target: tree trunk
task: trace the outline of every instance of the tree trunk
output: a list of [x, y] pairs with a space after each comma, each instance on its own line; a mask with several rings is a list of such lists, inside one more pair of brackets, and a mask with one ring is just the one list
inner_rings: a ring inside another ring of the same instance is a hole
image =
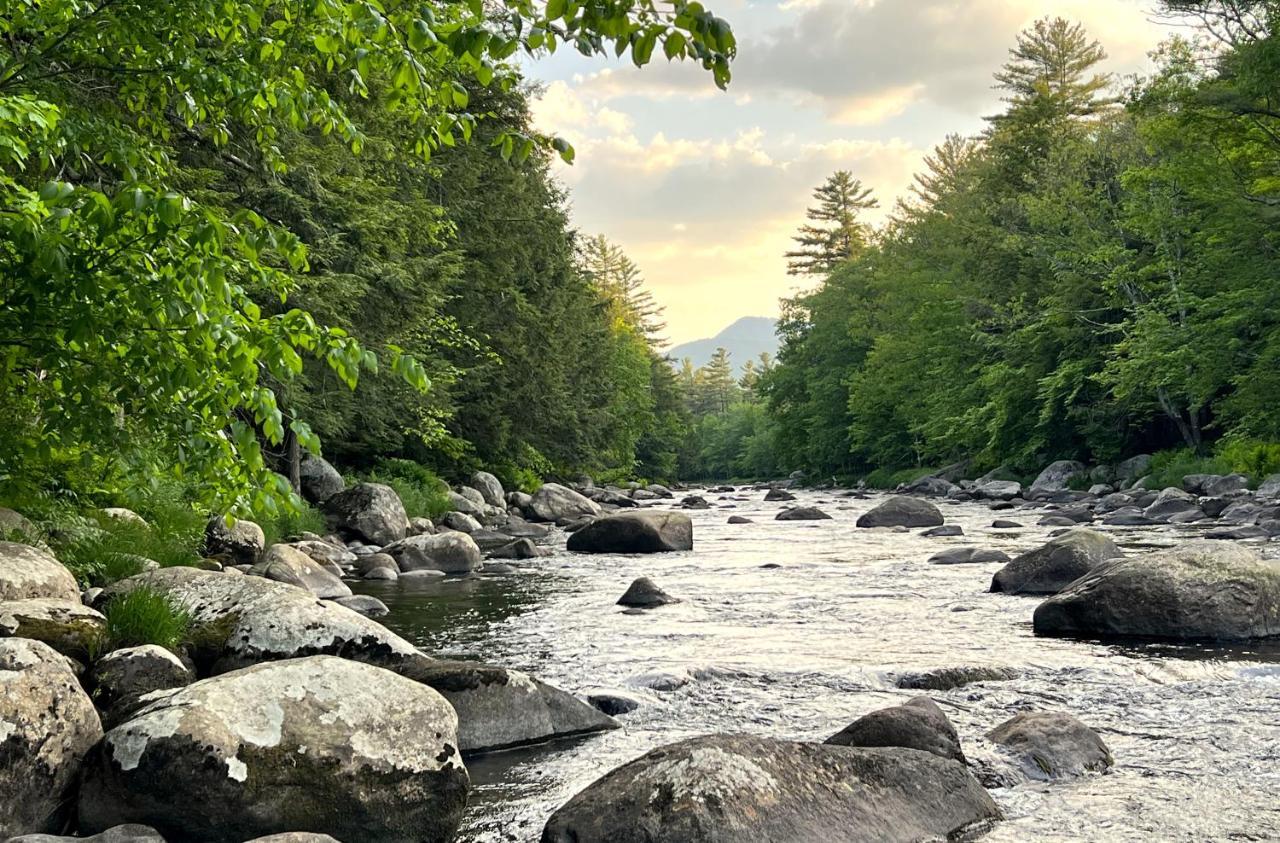
[[301, 494], [300, 475], [301, 450], [297, 435], [292, 429], [286, 429], [286, 436], [288, 480], [295, 494]]

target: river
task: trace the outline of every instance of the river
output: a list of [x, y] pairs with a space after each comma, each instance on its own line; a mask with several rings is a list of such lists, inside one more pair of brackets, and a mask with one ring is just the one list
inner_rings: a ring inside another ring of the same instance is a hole
[[[1184, 646], [1112, 644], [1035, 637], [1029, 621], [1039, 599], [987, 593], [996, 565], [929, 565], [933, 552], [961, 544], [979, 544], [1015, 553], [1046, 541], [1052, 528], [1033, 526], [1044, 510], [998, 512], [976, 503], [939, 502], [948, 523], [963, 526], [966, 536], [942, 538], [854, 527], [855, 518], [879, 502], [804, 491], [797, 502], [821, 506], [834, 520], [778, 523], [773, 517], [785, 504], [763, 502], [759, 490], [721, 497], [707, 493], [713, 509], [693, 512], [695, 548], [691, 553], [631, 556], [569, 554], [557, 535], [555, 555], [518, 563], [519, 572], [505, 576], [359, 585], [392, 608], [384, 623], [433, 655], [481, 659], [526, 671], [573, 692], [606, 687], [636, 690], [629, 679], [655, 671], [689, 678], [675, 691], [639, 690], [647, 704], [621, 718], [623, 730], [469, 760], [473, 792], [459, 841], [537, 841], [547, 815], [598, 776], [658, 745], [701, 733], [739, 731], [790, 739], [822, 740], [870, 710], [905, 701], [917, 692], [896, 689], [893, 678], [906, 671], [973, 665], [1014, 668], [1019, 678], [930, 693], [957, 726], [966, 755], [982, 755], [984, 733], [1019, 711], [1031, 708], [1069, 711], [1100, 732], [1116, 759], [1112, 772], [1072, 781], [991, 791], [1008, 818], [985, 839], [992, 841], [1139, 840], [1280, 840], [1280, 644], [1221, 649]], [[633, 578], [646, 574], [684, 602], [639, 614], [624, 614], [615, 602]], [[1129, 554], [1172, 543], [1197, 532], [1186, 527], [1104, 528]], [[1016, 530], [990, 528], [994, 516], [1027, 524]], [[729, 514], [750, 516], [752, 524], [728, 525]]]

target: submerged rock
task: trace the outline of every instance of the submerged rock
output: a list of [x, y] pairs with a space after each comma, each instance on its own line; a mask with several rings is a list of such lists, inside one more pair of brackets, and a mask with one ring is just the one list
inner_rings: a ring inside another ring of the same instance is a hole
[[1105, 561], [1122, 555], [1121, 551], [1107, 536], [1092, 530], [1077, 528], [1069, 531], [1040, 547], [1016, 557], [994, 575], [990, 591], [1014, 594], [1054, 594]]
[[688, 551], [693, 549], [693, 526], [690, 518], [682, 513], [648, 510], [621, 513], [598, 519], [572, 534], [567, 541], [567, 549], [575, 552], [598, 553], [650, 553]]
[[1111, 752], [1097, 733], [1071, 715], [1057, 712], [1024, 712], [1003, 723], [988, 733], [987, 738], [1001, 747], [1025, 777], [1037, 780], [1050, 780], [1078, 776], [1090, 771], [1101, 772], [1113, 765]]
[[923, 537], [947, 537], [964, 535], [963, 528], [959, 525], [943, 525], [923, 531], [920, 535]]
[[26, 639], [0, 639], [0, 839], [22, 834], [61, 831], [74, 799], [74, 790], [85, 757], [102, 737], [102, 726], [94, 706], [81, 687], [67, 660], [47, 645]]
[[1280, 562], [1263, 559], [1248, 547], [1213, 541], [1199, 541], [1130, 558], [1117, 559], [1096, 568], [1063, 591], [1038, 606], [1032, 618], [1036, 634], [1130, 636], [1187, 640], [1240, 640], [1280, 637]]
[[803, 506], [786, 509], [778, 513], [775, 520], [782, 521], [832, 520], [831, 516], [816, 507], [807, 507]]
[[940, 757], [966, 763], [956, 730], [944, 713], [929, 696], [917, 696], [903, 704], [871, 712], [861, 717], [825, 742], [832, 745], [866, 747], [901, 747], [929, 752]]
[[777, 488], [771, 488], [766, 493], [764, 497], [764, 501], [769, 502], [786, 502], [796, 500], [795, 495], [783, 489]]
[[862, 748], [791, 742], [741, 735], [713, 735], [686, 740], [656, 749], [595, 781], [552, 815], [543, 830], [542, 843], [713, 843], [839, 841], [843, 843], [889, 843], [951, 837], [968, 827], [1000, 818], [999, 809], [963, 765], [923, 752], [898, 748]]
[[45, 550], [23, 544], [0, 541], [0, 600], [6, 601], [44, 598], [73, 601], [80, 600], [80, 591], [76, 580], [70, 571]]
[[146, 822], [173, 839], [235, 843], [264, 834], [303, 828], [349, 840], [374, 839], [391, 843], [444, 843], [453, 837], [465, 805], [470, 780], [457, 752], [457, 715], [439, 694], [428, 687], [379, 668], [325, 655], [251, 667], [195, 683], [149, 704], [108, 733], [87, 769], [78, 799], [81, 830], [98, 831], [123, 822]]
[[744, 516], [735, 515], [729, 517], [727, 523], [733, 525], [741, 525], [754, 523], [752, 519]]
[[945, 550], [931, 556], [927, 561], [931, 564], [951, 565], [956, 564], [978, 564], [998, 562], [1006, 564], [1009, 560], [1008, 555], [997, 549], [977, 547], [958, 547]]
[[970, 684], [992, 681], [1008, 681], [1018, 677], [1018, 672], [1009, 668], [985, 667], [957, 667], [953, 668], [942, 668], [919, 673], [909, 673], [899, 677], [895, 683], [898, 688], [916, 690], [947, 691]]
[[677, 598], [670, 596], [648, 577], [640, 577], [633, 581], [624, 594], [617, 600], [617, 605], [645, 608], [650, 608], [680, 602]]
[[634, 711], [640, 708], [643, 703], [639, 696], [622, 691], [610, 690], [597, 690], [587, 693], [587, 701], [596, 709], [609, 716], [616, 716]]
[[935, 505], [925, 500], [900, 496], [894, 496], [862, 515], [855, 524], [862, 528], [887, 527], [930, 527], [943, 525], [944, 521], [942, 514]]

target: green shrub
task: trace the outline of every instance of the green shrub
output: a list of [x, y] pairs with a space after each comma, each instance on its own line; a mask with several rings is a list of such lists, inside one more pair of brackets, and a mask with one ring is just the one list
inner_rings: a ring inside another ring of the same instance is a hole
[[448, 496], [449, 486], [428, 468], [411, 460], [399, 459], [383, 459], [376, 464], [373, 470], [360, 479], [389, 486], [398, 493], [409, 517], [419, 517], [436, 518], [452, 510]]
[[106, 623], [100, 653], [127, 647], [154, 644], [176, 652], [188, 639], [191, 628], [191, 617], [185, 609], [162, 590], [143, 585], [110, 600], [105, 610]]
[[1280, 443], [1269, 442], [1243, 437], [1229, 436], [1220, 441], [1215, 450], [1216, 458], [1229, 472], [1247, 475], [1255, 486], [1269, 475], [1280, 473]]
[[297, 509], [289, 510], [283, 507], [279, 508], [276, 513], [257, 517], [253, 519], [263, 529], [266, 547], [294, 538], [305, 532], [323, 535], [328, 531], [328, 525], [323, 514], [309, 504], [300, 501]]
[[891, 490], [902, 484], [906, 483], [937, 470], [929, 467], [913, 467], [903, 469], [881, 468], [874, 470], [864, 478], [866, 486], [872, 489]]
[[1230, 472], [1228, 465], [1218, 458], [1199, 455], [1190, 448], [1181, 448], [1157, 452], [1152, 458], [1148, 486], [1152, 488], [1161, 489], [1169, 487], [1181, 487], [1183, 477], [1192, 474], [1225, 474]]
[[96, 513], [71, 526], [69, 521], [50, 526], [50, 544], [56, 557], [84, 583], [101, 586], [141, 573], [147, 559], [163, 567], [192, 565], [200, 559], [204, 520], [192, 511], [180, 514], [174, 510], [161, 515], [163, 525], [143, 524]]

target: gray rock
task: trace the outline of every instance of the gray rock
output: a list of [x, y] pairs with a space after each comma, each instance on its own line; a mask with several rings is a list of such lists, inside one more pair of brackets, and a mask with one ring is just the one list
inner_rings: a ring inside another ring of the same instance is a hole
[[1182, 640], [1239, 640], [1280, 637], [1280, 562], [1260, 558], [1256, 552], [1244, 546], [1219, 542], [1199, 541], [1134, 557], [1114, 560], [1099, 567], [1035, 609], [1032, 622], [1037, 635], [1133, 636]]
[[843, 843], [892, 843], [957, 837], [964, 829], [1000, 818], [1000, 811], [963, 765], [923, 752], [899, 748], [865, 748], [789, 742], [742, 735], [711, 735], [663, 746], [613, 771], [586, 788], [553, 814], [543, 830], [542, 843], [713, 843], [839, 841]]
[[98, 834], [87, 837], [78, 837], [49, 834], [26, 834], [8, 839], [5, 843], [166, 843], [163, 837], [154, 829], [148, 826], [136, 824], [126, 824], [111, 828]]
[[1214, 476], [1205, 480], [1201, 487], [1200, 494], [1211, 497], [1225, 497], [1241, 495], [1248, 492], [1248, 478], [1242, 474], [1232, 474], [1224, 476]]
[[375, 483], [360, 483], [335, 495], [325, 502], [325, 510], [333, 520], [336, 527], [366, 542], [382, 546], [401, 540], [407, 535], [408, 519], [399, 496], [391, 487]]
[[945, 520], [938, 508], [928, 501], [902, 496], [894, 496], [862, 515], [855, 524], [861, 528], [888, 527], [902, 526], [907, 527], [930, 527], [942, 525]]
[[445, 514], [441, 519], [441, 526], [454, 531], [470, 534], [480, 531], [483, 527], [476, 518], [464, 512], [452, 511]]
[[1102, 519], [1102, 524], [1110, 526], [1146, 526], [1158, 523], [1142, 514], [1140, 510], [1128, 508], [1124, 510], [1118, 510]]
[[997, 519], [992, 522], [992, 529], [1015, 529], [1023, 527], [1021, 523], [1005, 519]]
[[1280, 498], [1280, 474], [1273, 474], [1265, 478], [1259, 485], [1255, 494], [1260, 499], [1271, 499]]
[[67, 659], [43, 643], [24, 639], [4, 639], [0, 641], [0, 737], [0, 839], [31, 833], [55, 833], [61, 831], [72, 803], [83, 760], [103, 735], [100, 719], [89, 697], [84, 693]]
[[284, 832], [255, 838], [245, 843], [343, 843], [330, 835], [307, 832]]
[[0, 636], [9, 636], [43, 642], [64, 655], [83, 660], [95, 649], [105, 632], [106, 619], [102, 614], [83, 604], [80, 599], [68, 600], [45, 598], [0, 602]]
[[681, 513], [652, 510], [642, 510], [617, 514], [597, 519], [570, 536], [566, 546], [569, 551], [593, 553], [650, 553], [688, 551], [693, 549], [693, 525], [689, 517]]
[[1041, 518], [1037, 523], [1040, 526], [1067, 527], [1073, 527], [1078, 523], [1073, 519], [1059, 515], [1048, 515]]
[[398, 573], [399, 567], [395, 559], [386, 553], [379, 552], [358, 557], [355, 570], [367, 579], [395, 579], [382, 576], [371, 577], [370, 574], [379, 570], [388, 570], [394, 573]]
[[1102, 497], [1114, 493], [1115, 489], [1109, 484], [1095, 484], [1089, 487], [1088, 494], [1095, 497]]
[[944, 479], [930, 475], [918, 478], [902, 487], [902, 491], [907, 494], [913, 494], [937, 497], [945, 497], [958, 489], [956, 485]]
[[381, 600], [369, 595], [354, 595], [335, 599], [337, 604], [369, 618], [383, 617], [389, 614], [389, 609]]
[[123, 822], [146, 822], [170, 838], [187, 841], [238, 841], [291, 828], [306, 828], [342, 839], [414, 843], [450, 840], [459, 825], [470, 782], [458, 754], [457, 715], [441, 695], [421, 684], [376, 667], [330, 656], [317, 656], [251, 667], [198, 682], [150, 703], [108, 733], [86, 770], [78, 799], [81, 830], [98, 831]]
[[414, 517], [409, 519], [409, 528], [407, 535], [435, 534], [436, 530], [434, 523], [430, 519], [423, 517]]
[[947, 549], [933, 555], [927, 561], [931, 564], [949, 565], [959, 564], [1007, 563], [1009, 559], [1008, 555], [997, 549], [977, 547], [957, 547]]
[[487, 552], [488, 558], [513, 559], [527, 559], [536, 558], [544, 554], [534, 542], [527, 538], [520, 538], [506, 543]]
[[766, 493], [764, 497], [764, 501], [769, 502], [787, 502], [795, 500], [795, 495], [783, 489], [777, 488], [771, 488]]
[[449, 500], [451, 511], [477, 517], [484, 515], [484, 503], [475, 501], [453, 490], [449, 490], [447, 494]]
[[470, 485], [480, 492], [485, 502], [493, 506], [501, 508], [505, 506], [505, 492], [501, 483], [494, 474], [483, 471], [477, 471], [471, 476]]
[[1003, 723], [988, 733], [987, 737], [1002, 748], [1026, 777], [1035, 780], [1051, 780], [1078, 776], [1090, 771], [1100, 772], [1112, 766], [1113, 761], [1109, 749], [1097, 733], [1069, 714], [1054, 712], [1024, 712]]
[[483, 513], [487, 504], [484, 496], [479, 490], [466, 486], [461, 486], [457, 488], [457, 494], [479, 508], [480, 512]]
[[149, 527], [148, 522], [135, 512], [127, 508], [119, 507], [107, 507], [102, 509], [102, 513], [109, 518], [118, 521], [142, 527]]
[[38, 532], [35, 526], [24, 516], [12, 509], [5, 507], [0, 507], [0, 538], [14, 534], [25, 540], [35, 540]]
[[436, 660], [408, 675], [436, 690], [449, 701], [459, 715], [458, 740], [461, 751], [469, 753], [494, 750], [546, 741], [551, 738], [582, 734], [617, 728], [619, 723], [570, 694], [517, 671], [474, 662]]
[[633, 581], [621, 598], [617, 601], [617, 605], [644, 608], [650, 608], [680, 602], [677, 598], [672, 597], [660, 588], [649, 577], [640, 577]]
[[966, 763], [956, 731], [944, 712], [928, 696], [918, 696], [901, 705], [873, 711], [859, 718], [840, 732], [824, 741], [828, 744], [859, 747], [901, 747], [929, 752], [940, 757]]
[[173, 567], [121, 580], [104, 590], [103, 602], [144, 584], [167, 593], [190, 613], [194, 625], [210, 631], [196, 642], [198, 661], [210, 663], [213, 674], [263, 662], [320, 654], [340, 654], [346, 658], [399, 670], [404, 664], [430, 660], [414, 646], [377, 623], [335, 603], [318, 600], [309, 591], [257, 577]]
[[71, 572], [46, 551], [29, 545], [0, 541], [0, 600], [6, 601], [45, 598], [72, 601], [78, 601], [80, 596], [79, 586]]
[[1014, 594], [1055, 594], [1105, 561], [1123, 555], [1118, 547], [1105, 535], [1088, 529], [1075, 528], [1039, 547], [1016, 557], [994, 575], [990, 591]]
[[337, 576], [343, 569], [353, 567], [357, 558], [356, 554], [347, 548], [333, 544], [325, 540], [306, 539], [294, 542], [290, 546], [305, 554]]
[[253, 522], [244, 519], [234, 520], [229, 527], [224, 517], [215, 515], [207, 522], [204, 543], [204, 553], [208, 556], [228, 559], [228, 564], [255, 564], [265, 548], [265, 536], [260, 526]]
[[548, 522], [557, 522], [576, 519], [586, 516], [598, 516], [601, 511], [599, 505], [577, 492], [562, 485], [554, 483], [545, 483], [531, 498], [528, 509], [536, 519]]
[[300, 463], [301, 495], [310, 503], [320, 505], [344, 490], [345, 485], [342, 476], [332, 465], [322, 458], [308, 454]]
[[1009, 681], [1018, 677], [1018, 672], [1008, 668], [984, 667], [957, 667], [953, 668], [943, 668], [917, 673], [909, 673], [899, 677], [895, 683], [898, 688], [916, 690], [948, 691], [970, 684], [995, 681]]
[[1136, 480], [1149, 474], [1152, 456], [1148, 454], [1140, 454], [1123, 461], [1116, 466], [1115, 475], [1117, 482], [1127, 485], [1132, 483]]
[[598, 690], [587, 693], [588, 703], [601, 712], [612, 717], [632, 712], [640, 708], [643, 702], [639, 696], [622, 691], [612, 690]]
[[311, 557], [290, 545], [277, 544], [271, 546], [262, 557], [262, 561], [251, 570], [252, 574], [303, 589], [322, 599], [332, 599], [351, 596], [352, 592], [347, 585]]
[[798, 521], [831, 520], [831, 516], [816, 507], [801, 506], [785, 509], [776, 516], [775, 520], [782, 521]]
[[99, 659], [90, 670], [88, 678], [94, 702], [104, 714], [104, 723], [113, 725], [138, 708], [143, 697], [153, 692], [183, 687], [196, 680], [193, 671], [170, 651], [156, 645], [143, 645], [115, 650]]
[[1157, 497], [1142, 513], [1146, 518], [1154, 520], [1166, 520], [1171, 516], [1178, 513], [1197, 509], [1197, 502], [1193, 495], [1177, 488], [1170, 487], [1161, 491]]
[[1022, 495], [1022, 486], [1018, 481], [989, 480], [974, 487], [971, 491], [976, 498], [990, 500], [1010, 500]]
[[481, 561], [481, 552], [475, 541], [468, 534], [457, 532], [444, 532], [433, 535], [423, 535], [410, 537], [384, 547], [382, 551], [395, 559], [402, 573], [423, 570], [435, 570], [450, 574], [466, 574], [477, 568]]
[[702, 510], [710, 509], [711, 505], [706, 499], [699, 495], [689, 495], [682, 499], [681, 503], [681, 507], [685, 509]]
[[735, 515], [729, 517], [727, 523], [735, 525], [749, 524], [754, 523], [753, 520], [744, 516]]
[[956, 525], [943, 525], [923, 531], [920, 536], [927, 537], [947, 537], [964, 535], [963, 527]]
[[1058, 460], [1045, 467], [1033, 482], [1029, 491], [1032, 496], [1042, 493], [1066, 491], [1071, 480], [1079, 475], [1086, 473], [1086, 466], [1080, 462], [1069, 460]]

